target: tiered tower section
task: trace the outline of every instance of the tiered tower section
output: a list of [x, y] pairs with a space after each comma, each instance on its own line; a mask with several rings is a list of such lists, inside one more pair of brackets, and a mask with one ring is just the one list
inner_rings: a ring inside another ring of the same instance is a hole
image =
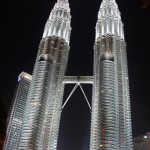
[[103, 0], [101, 4], [100, 9], [98, 15], [98, 20], [96, 26], [96, 34], [94, 50], [94, 76], [93, 95], [92, 106], [91, 129], [90, 146], [90, 150], [132, 150], [132, 136], [131, 123], [130, 100], [129, 93], [128, 72], [127, 67], [126, 48], [126, 44], [124, 40], [123, 26], [117, 4], [116, 4], [115, 0]]
[[30, 86], [31, 78], [32, 78], [31, 75], [26, 73], [27, 72], [23, 72], [19, 75], [18, 79], [18, 83], [16, 88], [15, 91], [11, 106], [7, 120], [7, 129], [4, 146], [3, 145], [3, 150], [17, 150], [18, 148], [18, 143], [20, 139], [22, 128], [24, 112], [25, 110], [27, 98], [28, 92]]
[[21, 138], [19, 145], [19, 150], [26, 150], [28, 149], [33, 150], [37, 149], [38, 150], [55, 150], [57, 146], [58, 132], [61, 112], [62, 102], [64, 87], [63, 80], [66, 69], [70, 47], [69, 46], [70, 34], [71, 30], [70, 23], [71, 19], [69, 5], [67, 0], [58, 0], [51, 12], [48, 20], [45, 27], [42, 39], [40, 43], [38, 52], [36, 60], [32, 77], [31, 87], [30, 87], [28, 96], [27, 101], [27, 107], [25, 113], [22, 133]]

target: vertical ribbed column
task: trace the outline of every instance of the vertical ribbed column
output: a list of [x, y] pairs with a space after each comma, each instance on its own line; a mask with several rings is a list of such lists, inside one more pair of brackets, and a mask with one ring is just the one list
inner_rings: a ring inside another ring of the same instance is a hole
[[99, 82], [99, 69], [100, 71], [99, 64], [99, 51], [96, 49], [98, 49], [100, 45], [98, 44], [100, 44], [98, 41], [97, 43], [94, 47], [95, 51], [94, 49], [94, 81], [92, 95], [92, 106], [91, 123], [91, 127], [90, 144], [90, 150], [98, 150], [99, 148], [100, 143], [99, 136], [99, 128], [100, 122], [98, 121], [99, 119], [99, 109], [100, 105], [99, 98], [99, 91], [100, 87]]
[[116, 48], [117, 56], [117, 61], [118, 79], [118, 91], [119, 109], [119, 130], [120, 150], [133, 149], [132, 142], [132, 138], [131, 115], [130, 104], [129, 87], [127, 64], [126, 51], [126, 42], [125, 44], [124, 40], [116, 39], [116, 44], [117, 50]]
[[94, 69], [94, 79], [93, 92], [92, 110], [91, 131], [90, 149], [92, 150], [107, 149], [118, 149], [118, 143], [119, 143], [118, 139], [119, 135], [118, 131], [119, 127], [118, 122], [118, 107], [117, 90], [116, 86], [117, 80], [115, 65], [114, 48], [115, 43], [114, 42], [114, 37], [108, 35], [97, 39], [95, 44], [94, 51], [94, 62], [95, 60]]
[[45, 111], [46, 112], [45, 125], [43, 137], [42, 149], [56, 149], [57, 143], [58, 132], [60, 119], [60, 115], [62, 104], [63, 88], [64, 88], [62, 83], [63, 81], [64, 75], [68, 57], [69, 52], [69, 48], [66, 42], [65, 44], [64, 41], [58, 39], [58, 43], [57, 48], [59, 49], [55, 63], [55, 72], [53, 77], [52, 78], [52, 83], [50, 87], [49, 86], [49, 91], [51, 91], [49, 94], [47, 105], [47, 107]]
[[51, 76], [52, 64], [47, 61], [46, 58], [40, 58], [35, 67], [37, 67], [36, 68], [33, 73], [33, 79], [31, 83], [30, 92], [28, 96], [27, 107], [24, 119], [23, 129], [22, 132], [20, 144], [20, 149], [33, 149], [38, 146], [34, 144], [37, 139], [38, 128], [41, 127], [42, 127], [42, 123], [44, 114], [44, 110], [46, 103], [48, 91], [48, 89], [47, 89], [50, 83], [49, 83]]
[[100, 87], [100, 109], [99, 107], [100, 114], [99, 112], [100, 117], [99, 122], [100, 120], [100, 131], [99, 129], [100, 135], [100, 143], [99, 147], [102, 149], [113, 149], [117, 150], [118, 148], [117, 142], [118, 136], [117, 131], [118, 127], [117, 123], [118, 119], [118, 116], [116, 108], [117, 108], [116, 97], [116, 91], [115, 86], [116, 88], [115, 79], [115, 66], [114, 62], [106, 60], [105, 60], [101, 62], [100, 67], [100, 83], [99, 81]]

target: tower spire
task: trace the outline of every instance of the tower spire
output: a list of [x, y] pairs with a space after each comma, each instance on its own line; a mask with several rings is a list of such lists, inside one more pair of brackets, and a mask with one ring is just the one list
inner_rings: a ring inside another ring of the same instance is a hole
[[43, 39], [44, 38], [51, 36], [59, 37], [63, 39], [69, 44], [70, 34], [71, 29], [70, 25], [71, 19], [70, 10], [68, 0], [58, 0], [51, 12], [49, 18], [46, 23], [43, 35]]
[[121, 20], [120, 12], [118, 8], [118, 6], [115, 0], [103, 0], [100, 7], [98, 14], [97, 28], [96, 37], [96, 38], [103, 35], [107, 35], [106, 34], [119, 36], [123, 39], [124, 39], [123, 26], [123, 24]]

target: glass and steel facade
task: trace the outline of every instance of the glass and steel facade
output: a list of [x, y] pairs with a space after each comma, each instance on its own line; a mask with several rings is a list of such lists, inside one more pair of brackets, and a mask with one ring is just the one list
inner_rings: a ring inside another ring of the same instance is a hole
[[26, 73], [27, 72], [23, 72], [19, 75], [18, 80], [18, 82], [14, 95], [12, 103], [10, 108], [9, 113], [7, 120], [7, 129], [5, 141], [3, 148], [3, 150], [16, 150], [18, 149], [18, 145], [21, 134], [23, 121], [24, 111], [26, 106], [26, 102], [28, 91], [30, 86], [31, 78], [32, 78], [31, 75]]
[[[123, 25], [118, 7], [115, 0], [103, 0], [100, 7], [96, 28], [96, 33], [94, 49], [94, 68], [93, 77], [68, 77], [64, 77], [68, 61], [70, 47], [69, 45], [71, 29], [70, 25], [71, 21], [70, 10], [68, 0], [58, 0], [51, 12], [46, 24], [42, 38], [39, 47], [33, 71], [31, 83], [27, 97], [24, 102], [25, 109], [20, 122], [16, 119], [13, 120], [15, 125], [17, 121], [19, 135], [18, 142], [14, 143], [18, 146], [13, 149], [26, 150], [57, 150], [57, 144], [60, 120], [62, 108], [62, 102], [64, 90], [64, 85], [68, 83], [75, 83], [79, 85], [80, 82], [91, 83], [93, 84], [93, 89], [91, 123], [90, 150], [133, 150], [132, 141], [131, 116], [130, 104], [129, 85], [127, 62], [126, 45], [124, 38], [124, 34]], [[12, 132], [11, 134], [8, 128], [6, 141], [10, 138], [11, 140], [5, 144], [5, 146], [10, 145], [13, 141], [11, 135], [16, 135], [16, 130], [12, 128]], [[12, 107], [12, 113], [9, 119], [12, 122], [12, 117], [16, 107]], [[9, 123], [8, 127], [9, 127], [12, 123]], [[21, 107], [17, 107], [18, 110]]]
[[123, 25], [118, 7], [115, 0], [103, 0], [101, 4], [100, 9], [98, 15], [98, 20], [96, 26], [96, 33], [94, 51], [94, 79], [93, 92], [92, 107], [91, 126], [90, 149], [91, 150], [132, 150], [132, 139], [131, 118], [130, 105], [129, 86], [127, 65], [126, 44], [124, 38]]
[[67, 0], [58, 0], [51, 12], [46, 24], [45, 27], [42, 39], [40, 43], [38, 52], [32, 76], [32, 80], [27, 99], [27, 105], [24, 118], [23, 127], [20, 140], [19, 147], [20, 150], [34, 149], [43, 150], [55, 150], [57, 147], [58, 132], [61, 112], [62, 102], [64, 87], [63, 80], [67, 65], [70, 46], [69, 45], [71, 28], [70, 25], [71, 18], [69, 5]]

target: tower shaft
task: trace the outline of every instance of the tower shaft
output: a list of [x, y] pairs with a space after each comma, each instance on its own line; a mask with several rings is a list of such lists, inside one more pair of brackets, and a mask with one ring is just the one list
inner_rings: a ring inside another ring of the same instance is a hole
[[90, 146], [90, 150], [101, 150], [99, 149], [106, 150], [132, 150], [132, 139], [131, 120], [130, 103], [129, 88], [127, 66], [126, 49], [126, 45], [124, 39], [123, 25], [121, 19], [119, 10], [115, 0], [103, 0], [99, 10], [98, 19], [96, 26], [96, 34], [94, 50], [94, 76], [93, 95], [92, 106], [91, 129]]
[[69, 52], [70, 46], [69, 48], [70, 30], [71, 30], [70, 23], [70, 11], [68, 2], [63, 0], [59, 0], [55, 5], [53, 9], [45, 26], [43, 37], [40, 43], [38, 52], [36, 60], [32, 77], [32, 80], [27, 99], [27, 106], [25, 111], [23, 127], [22, 131], [21, 138], [19, 145], [19, 149], [33, 149], [44, 150], [48, 149], [51, 150], [55, 150], [57, 146], [57, 142], [59, 125], [61, 112], [63, 92], [64, 89], [63, 84], [63, 80], [67, 65], [68, 58]]

